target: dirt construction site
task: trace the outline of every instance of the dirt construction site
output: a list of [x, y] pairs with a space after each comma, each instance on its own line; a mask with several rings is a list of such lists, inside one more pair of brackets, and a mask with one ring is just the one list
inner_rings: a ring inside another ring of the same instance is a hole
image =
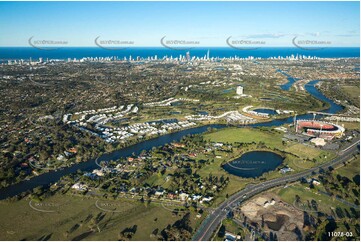
[[244, 204], [240, 207], [240, 211], [243, 215], [239, 218], [243, 220], [246, 216], [248, 223], [260, 228], [267, 233], [271, 232], [277, 235], [277, 240], [302, 240], [303, 235], [302, 230], [304, 222], [304, 214], [302, 210], [295, 208], [295, 207], [280, 200], [277, 196], [273, 195], [264, 194], [255, 197]]

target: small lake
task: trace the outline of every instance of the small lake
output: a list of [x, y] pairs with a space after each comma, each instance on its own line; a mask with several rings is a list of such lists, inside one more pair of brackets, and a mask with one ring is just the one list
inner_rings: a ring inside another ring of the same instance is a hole
[[234, 88], [230, 88], [228, 89], [223, 90], [220, 92], [225, 93], [229, 93], [234, 90]]
[[180, 106], [184, 103], [181, 101], [175, 101], [177, 102], [173, 102], [172, 101], [171, 106]]
[[224, 165], [223, 167], [228, 173], [245, 178], [252, 178], [261, 176], [264, 173], [273, 170], [283, 163], [283, 157], [273, 152], [265, 151], [252, 151], [244, 154], [239, 158], [232, 161]]
[[205, 111], [198, 111], [198, 114], [201, 115], [208, 115], [209, 113]]
[[157, 120], [145, 122], [150, 124], [153, 123], [160, 124], [164, 124], [177, 123], [178, 121], [178, 119], [164, 119], [160, 120]]
[[276, 111], [272, 109], [260, 108], [258, 109], [256, 109], [252, 110], [258, 113], [262, 113], [272, 115], [276, 115], [277, 113]]

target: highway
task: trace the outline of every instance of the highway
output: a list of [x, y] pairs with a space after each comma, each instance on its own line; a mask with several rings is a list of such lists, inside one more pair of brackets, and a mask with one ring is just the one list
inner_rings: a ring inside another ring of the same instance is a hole
[[221, 222], [226, 216], [229, 211], [238, 206], [243, 202], [253, 196], [259, 193], [267, 190], [274, 187], [284, 185], [299, 180], [304, 177], [319, 173], [321, 169], [325, 170], [329, 167], [332, 167], [342, 163], [348, 160], [355, 154], [359, 152], [358, 146], [361, 140], [357, 140], [345, 149], [339, 152], [337, 157], [331, 161], [305, 171], [300, 172], [295, 174], [286, 176], [263, 182], [259, 184], [246, 186], [246, 188], [234, 194], [216, 208], [213, 213], [209, 214], [199, 227], [192, 239], [194, 241], [209, 241], [213, 233], [219, 226]]

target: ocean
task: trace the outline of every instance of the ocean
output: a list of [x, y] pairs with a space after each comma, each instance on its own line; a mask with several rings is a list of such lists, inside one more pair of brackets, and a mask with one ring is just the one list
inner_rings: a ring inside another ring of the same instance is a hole
[[[168, 49], [164, 47], [143, 47], [131, 48], [120, 50], [110, 50], [97, 47], [69, 47], [51, 50], [43, 50], [31, 47], [0, 47], [0, 61], [22, 59], [27, 60], [31, 58], [34, 60], [41, 58], [46, 59], [64, 59], [73, 58], [80, 59], [86, 57], [109, 57], [116, 56], [118, 59], [129, 58], [130, 55], [134, 59], [138, 57], [142, 58], [153, 57], [156, 55], [158, 59], [168, 56], [173, 58], [186, 55], [187, 50], [176, 50]], [[207, 48], [203, 47], [188, 50], [190, 52], [190, 56], [203, 57], [207, 55], [208, 49], [211, 57], [228, 58], [238, 56], [236, 57], [245, 58], [250, 56], [263, 58], [276, 57], [280, 56], [283, 57], [294, 55], [316, 56], [322, 58], [349, 58], [360, 57], [360, 48], [356, 47], [337, 47], [314, 50], [306, 50], [294, 47], [274, 47], [262, 48], [251, 50], [239, 50], [228, 47], [213, 47]]]

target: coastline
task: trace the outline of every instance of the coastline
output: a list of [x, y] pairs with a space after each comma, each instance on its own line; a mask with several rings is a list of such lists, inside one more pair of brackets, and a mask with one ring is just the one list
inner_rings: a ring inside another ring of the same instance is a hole
[[[134, 47], [121, 50], [107, 50], [97, 47], [64, 47], [52, 50], [43, 50], [28, 46], [29, 47], [0, 47], [0, 61], [15, 60], [35, 60], [40, 58], [67, 61], [70, 59], [118, 57], [118, 61], [122, 61], [130, 56], [139, 57], [139, 61], [148, 61], [148, 58], [155, 57], [152, 61], [159, 61], [166, 57], [177, 57], [181, 54], [185, 54], [187, 50], [173, 50], [162, 47]], [[203, 58], [209, 49], [210, 53], [210, 59], [220, 60], [224, 58], [229, 59], [266, 59], [273, 58], [273, 59], [290, 57], [291, 55], [296, 56], [304, 56], [306, 57], [331, 59], [336, 58], [359, 58], [360, 54], [360, 47], [331, 47], [320, 50], [305, 50], [295, 47], [266, 47], [255, 50], [239, 50], [228, 47], [197, 47], [189, 50], [191, 56]]]

